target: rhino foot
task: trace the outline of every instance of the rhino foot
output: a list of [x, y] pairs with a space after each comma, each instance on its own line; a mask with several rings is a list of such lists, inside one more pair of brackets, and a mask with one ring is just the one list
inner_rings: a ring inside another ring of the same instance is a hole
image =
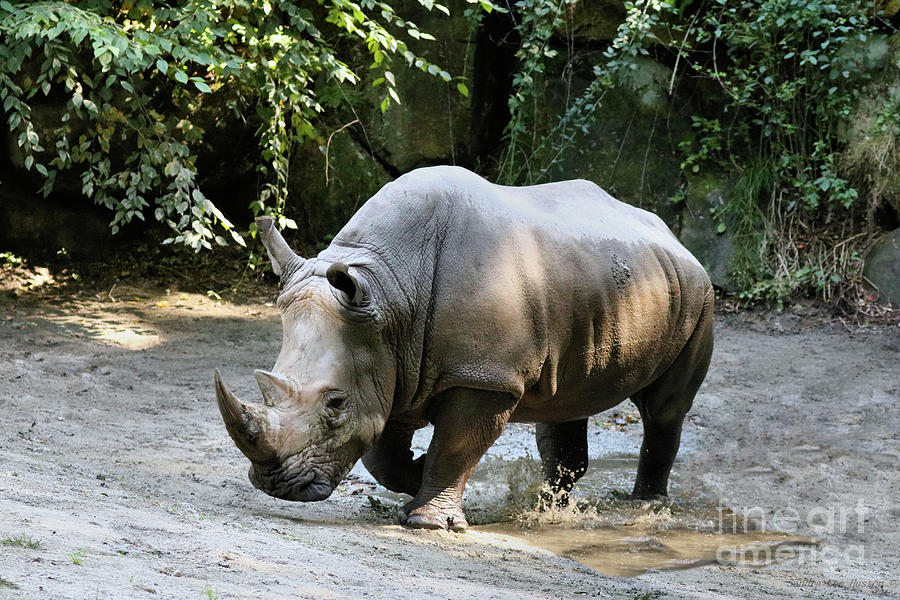
[[400, 523], [410, 528], [438, 530], [447, 530], [460, 533], [466, 531], [469, 525], [461, 507], [441, 507], [427, 504], [413, 508], [414, 504], [411, 502], [397, 512]]
[[546, 487], [540, 491], [537, 505], [537, 509], [542, 512], [551, 510], [562, 509], [568, 507], [570, 503], [570, 496], [567, 491], [561, 490], [555, 493]]

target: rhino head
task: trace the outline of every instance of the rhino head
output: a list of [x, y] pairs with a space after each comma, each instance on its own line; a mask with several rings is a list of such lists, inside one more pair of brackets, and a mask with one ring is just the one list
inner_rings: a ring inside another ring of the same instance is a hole
[[382, 336], [370, 284], [362, 273], [341, 263], [330, 264], [324, 277], [319, 269], [304, 269], [305, 260], [293, 252], [269, 219], [256, 220], [275, 272], [282, 277], [283, 290], [278, 300], [283, 326], [282, 348], [272, 371], [255, 371], [264, 403], [254, 404], [241, 401], [229, 389], [216, 369], [215, 384], [219, 409], [231, 438], [251, 462], [249, 477], [254, 486], [272, 496], [286, 500], [315, 501], [325, 499], [380, 434], [389, 415], [395, 382], [395, 369], [392, 355]]

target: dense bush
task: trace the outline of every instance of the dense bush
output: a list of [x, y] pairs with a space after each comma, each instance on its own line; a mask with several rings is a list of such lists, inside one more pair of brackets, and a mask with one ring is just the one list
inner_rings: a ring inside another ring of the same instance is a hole
[[[317, 137], [316, 116], [342, 103], [342, 86], [354, 85], [361, 79], [350, 65], [348, 55], [375, 72], [374, 81], [383, 91], [382, 111], [398, 100], [392, 68], [417, 68], [448, 81], [450, 74], [411, 52], [404, 39], [434, 39], [395, 12], [390, 4], [375, 0], [318, 0], [314, 3], [289, 0], [174, 0], [166, 3], [147, 0], [52, 0], [22, 3], [0, 3], [0, 98], [8, 125], [24, 157], [24, 166], [44, 177], [43, 193], [50, 194], [60, 172], [79, 169], [83, 194], [114, 211], [112, 230], [149, 212], [174, 230], [170, 240], [198, 249], [227, 241], [219, 234], [227, 232], [240, 244], [244, 240], [198, 186], [197, 148], [205, 133], [195, 118], [212, 94], [222, 95], [225, 106], [237, 116], [250, 115], [258, 125], [260, 189], [252, 212], [276, 214], [284, 227], [293, 224], [283, 216], [291, 151], [295, 143]], [[51, 131], [41, 131], [34, 124], [34, 108], [50, 100], [62, 108]], [[448, 8], [431, 0], [418, 0], [425, 9], [448, 13]]]

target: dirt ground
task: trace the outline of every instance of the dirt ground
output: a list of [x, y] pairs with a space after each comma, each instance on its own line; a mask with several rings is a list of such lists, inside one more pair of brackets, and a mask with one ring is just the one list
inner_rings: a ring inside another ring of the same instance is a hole
[[[464, 502], [475, 527], [464, 535], [402, 529], [390, 517], [400, 499], [377, 487], [359, 464], [329, 500], [308, 504], [282, 502], [253, 489], [246, 477], [247, 463], [227, 436], [215, 404], [211, 373], [218, 366], [240, 397], [257, 398], [251, 370], [272, 366], [280, 344], [280, 323], [270, 295], [230, 304], [202, 295], [122, 285], [105, 295], [43, 299], [4, 298], [0, 305], [0, 598], [250, 598], [382, 598], [401, 599], [452, 598], [862, 598], [900, 596], [897, 550], [900, 539], [900, 367], [900, 330], [896, 326], [846, 327], [810, 309], [719, 317], [713, 366], [688, 418], [668, 503], [632, 503], [622, 496], [630, 488], [642, 428], [630, 403], [590, 421], [592, 469], [578, 490], [579, 511], [507, 522], [527, 509], [538, 476], [531, 426], [511, 426], [479, 468]], [[690, 556], [674, 551], [666, 540], [729, 533], [729, 523], [753, 536], [782, 531], [816, 541], [813, 545], [788, 544], [759, 560], [714, 562], [708, 548]], [[627, 578], [605, 574], [584, 565], [611, 572], [647, 572]], [[421, 449], [428, 442], [426, 431], [416, 441]], [[665, 570], [659, 566], [701, 566]]]

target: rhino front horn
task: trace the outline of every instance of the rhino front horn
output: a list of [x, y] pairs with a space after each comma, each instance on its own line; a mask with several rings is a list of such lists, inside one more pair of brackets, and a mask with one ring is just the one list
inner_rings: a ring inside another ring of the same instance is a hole
[[226, 426], [228, 433], [242, 453], [254, 463], [264, 463], [274, 459], [276, 455], [274, 443], [277, 432], [277, 419], [267, 408], [255, 405], [249, 405], [239, 400], [222, 380], [220, 372], [216, 368], [215, 373], [215, 383], [218, 406]]
[[271, 216], [258, 217], [255, 221], [260, 234], [260, 238], [267, 251], [275, 274], [280, 276], [291, 272], [303, 264], [305, 259], [294, 253], [276, 227]]

